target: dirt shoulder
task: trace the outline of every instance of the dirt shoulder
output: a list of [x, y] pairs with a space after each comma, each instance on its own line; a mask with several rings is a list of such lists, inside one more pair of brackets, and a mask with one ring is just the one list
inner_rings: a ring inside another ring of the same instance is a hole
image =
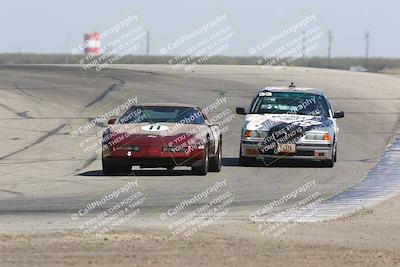
[[244, 222], [221, 223], [209, 226], [189, 238], [182, 236], [173, 236], [166, 228], [152, 227], [137, 228], [106, 234], [102, 238], [84, 237], [78, 232], [74, 231], [51, 233], [15, 235], [3, 234], [0, 239], [0, 266], [68, 266], [72, 265], [85, 266], [93, 265], [98, 266], [289, 266], [341, 266], [345, 265], [368, 266], [400, 266], [400, 196], [383, 203], [372, 209], [367, 209], [345, 218], [330, 222], [299, 225], [276, 238], [272, 235], [262, 236], [256, 224]]

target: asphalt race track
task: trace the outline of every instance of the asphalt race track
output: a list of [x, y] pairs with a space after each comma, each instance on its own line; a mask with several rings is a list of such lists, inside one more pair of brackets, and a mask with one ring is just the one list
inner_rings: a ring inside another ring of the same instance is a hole
[[[76, 227], [70, 216], [89, 203], [136, 179], [141, 192], [146, 195], [146, 200], [141, 207], [141, 217], [129, 223], [133, 224], [147, 221], [158, 222], [161, 213], [211, 186], [218, 181], [227, 180], [227, 189], [235, 198], [228, 220], [246, 220], [254, 210], [312, 180], [317, 182], [316, 190], [326, 197], [339, 193], [363, 179], [368, 171], [374, 166], [397, 129], [400, 112], [400, 83], [397, 77], [385, 75], [321, 69], [291, 68], [277, 72], [271, 71], [267, 72], [256, 66], [200, 66], [189, 72], [173, 70], [169, 65], [142, 65], [120, 66], [100, 72], [83, 70], [72, 66], [0, 66], [0, 119], [1, 123], [0, 180], [0, 228], [15, 230]], [[92, 152], [85, 153], [80, 145], [83, 140], [103, 128], [106, 122], [100, 124], [83, 134], [73, 137], [72, 132], [92, 119], [135, 97], [139, 103], [152, 102], [180, 102], [207, 106], [217, 99], [227, 97], [225, 106], [234, 112], [236, 106], [248, 106], [257, 89], [269, 85], [287, 86], [292, 80], [300, 87], [317, 87], [325, 90], [335, 110], [345, 110], [345, 118], [338, 120], [340, 131], [338, 150], [338, 160], [334, 168], [321, 168], [312, 164], [305, 166], [282, 161], [266, 167], [262, 162], [252, 167], [238, 167], [240, 130], [243, 117], [236, 114], [223, 138], [223, 170], [219, 173], [210, 173], [206, 176], [192, 176], [187, 168], [178, 168], [171, 172], [160, 169], [139, 169], [135, 167], [131, 175], [119, 176], [104, 176], [101, 170], [101, 158]]]

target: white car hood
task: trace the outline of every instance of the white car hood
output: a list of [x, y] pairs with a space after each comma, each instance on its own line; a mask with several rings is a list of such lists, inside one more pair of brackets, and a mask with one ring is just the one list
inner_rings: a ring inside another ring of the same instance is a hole
[[244, 124], [244, 128], [249, 130], [269, 131], [273, 127], [282, 123], [289, 124], [294, 124], [305, 127], [313, 126], [316, 127], [329, 127], [332, 121], [328, 118], [323, 118], [316, 116], [303, 115], [281, 114], [248, 114], [245, 119]]

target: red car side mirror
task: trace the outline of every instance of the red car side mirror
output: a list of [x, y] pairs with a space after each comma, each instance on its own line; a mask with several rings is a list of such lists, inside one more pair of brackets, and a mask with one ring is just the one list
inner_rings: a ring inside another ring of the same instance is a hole
[[116, 120], [117, 119], [113, 118], [109, 120], [108, 122], [109, 126], [111, 124], [115, 124]]

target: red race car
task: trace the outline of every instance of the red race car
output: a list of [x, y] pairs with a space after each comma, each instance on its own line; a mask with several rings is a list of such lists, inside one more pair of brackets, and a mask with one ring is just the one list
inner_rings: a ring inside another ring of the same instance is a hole
[[145, 104], [131, 107], [127, 112], [118, 119], [109, 119], [109, 127], [104, 131], [103, 136], [102, 165], [104, 174], [111, 174], [121, 172], [130, 172], [133, 165], [145, 168], [163, 167], [170, 171], [177, 166], [190, 166], [193, 173], [200, 175], [206, 175], [208, 171], [219, 172], [221, 168], [222, 154], [222, 135], [218, 126], [211, 124], [206, 115], [199, 107], [180, 104]]

